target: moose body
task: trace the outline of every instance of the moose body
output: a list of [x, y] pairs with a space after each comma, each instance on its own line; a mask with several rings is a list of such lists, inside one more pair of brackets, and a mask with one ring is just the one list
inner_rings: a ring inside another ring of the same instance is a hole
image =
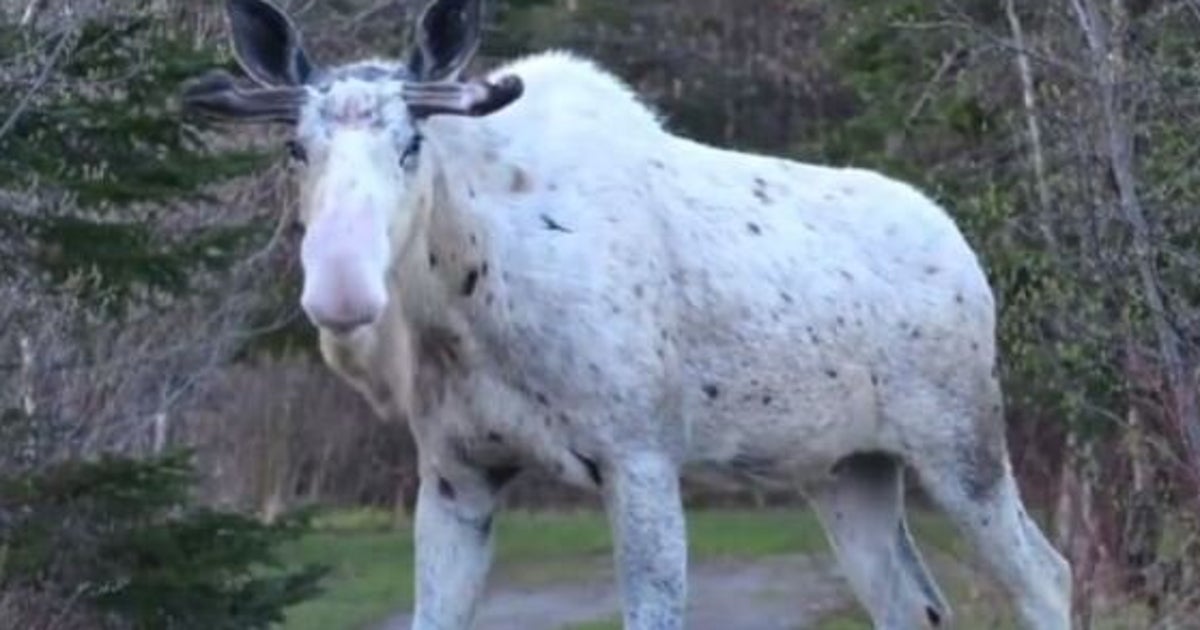
[[[505, 66], [480, 83], [452, 81], [477, 45], [478, 1], [438, 0], [425, 12], [410, 63], [365, 62], [326, 72], [311, 71], [290, 21], [263, 0], [230, 1], [238, 57], [263, 95], [217, 80], [192, 91], [191, 104], [201, 111], [292, 121], [306, 161], [303, 307], [320, 329], [323, 357], [386, 417], [409, 421], [418, 446], [421, 481], [416, 515], [417, 597], [414, 629], [469, 628], [490, 562], [492, 517], [503, 487], [522, 470], [537, 469], [602, 494], [613, 526], [627, 628], [681, 628], [685, 595], [686, 541], [678, 480], [691, 473], [793, 488], [807, 495], [826, 527], [848, 581], [878, 627], [905, 628], [944, 624], [950, 611], [915, 549], [904, 520], [902, 468], [907, 463], [1013, 596], [1028, 627], [1068, 628], [1070, 569], [1024, 512], [1008, 463], [996, 364], [994, 302], [978, 260], [946, 213], [913, 188], [870, 171], [824, 167], [712, 148], [671, 134], [625, 85], [592, 64], [564, 54], [540, 54]], [[405, 92], [402, 83], [429, 82]]]

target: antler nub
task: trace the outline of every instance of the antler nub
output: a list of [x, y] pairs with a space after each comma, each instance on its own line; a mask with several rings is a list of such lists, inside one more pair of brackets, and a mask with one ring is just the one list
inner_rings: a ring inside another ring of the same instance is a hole
[[224, 70], [214, 70], [188, 83], [181, 94], [184, 110], [192, 114], [211, 119], [242, 122], [278, 122], [296, 124], [308, 94], [304, 87], [246, 87], [246, 82], [241, 82]]
[[414, 117], [419, 118], [442, 114], [477, 117], [486, 116], [506, 107], [518, 99], [524, 93], [524, 85], [521, 79], [514, 75], [507, 75], [494, 82], [479, 80], [463, 82], [435, 83], [406, 83], [403, 90], [403, 96]]

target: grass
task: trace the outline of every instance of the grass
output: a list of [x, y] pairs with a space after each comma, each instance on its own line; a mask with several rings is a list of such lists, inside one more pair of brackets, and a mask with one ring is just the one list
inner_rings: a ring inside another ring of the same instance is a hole
[[[323, 596], [290, 609], [283, 630], [327, 630], [333, 628], [360, 628], [382, 620], [391, 612], [411, 605], [413, 588], [413, 553], [410, 528], [389, 529], [390, 515], [379, 510], [336, 511], [316, 519], [317, 531], [285, 550], [289, 562], [326, 564], [333, 569]], [[611, 540], [605, 516], [591, 512], [551, 513], [503, 512], [497, 522], [496, 572], [501, 580], [530, 585], [595, 576], [605, 565], [611, 553]], [[819, 523], [810, 512], [799, 510], [767, 511], [702, 511], [689, 514], [689, 539], [692, 558], [700, 560], [724, 557], [753, 558], [792, 553], [812, 553], [828, 550]], [[587, 626], [591, 630], [614, 627], [611, 623]]]
[[[318, 531], [293, 544], [285, 553], [291, 562], [328, 564], [333, 570], [323, 596], [290, 609], [282, 630], [321, 630], [370, 627], [397, 610], [411, 606], [413, 587], [413, 552], [410, 528], [391, 529], [389, 513], [369, 510], [331, 512], [315, 520]], [[497, 521], [496, 580], [526, 586], [593, 578], [610, 570], [611, 541], [606, 518], [597, 512], [502, 512]], [[809, 510], [695, 511], [688, 515], [690, 555], [696, 562], [721, 558], [752, 559], [787, 554], [828, 553], [828, 548], [819, 522]], [[975, 619], [988, 622], [984, 625], [969, 624], [961, 627], [1009, 628], [1006, 606], [996, 606], [995, 590], [979, 586], [978, 575], [968, 568], [971, 556], [967, 547], [944, 519], [919, 510], [910, 510], [910, 523], [960, 621]], [[862, 613], [854, 609], [828, 618], [819, 627], [825, 630], [844, 630], [870, 627]], [[579, 626], [572, 630], [607, 630], [621, 627], [616, 619]]]

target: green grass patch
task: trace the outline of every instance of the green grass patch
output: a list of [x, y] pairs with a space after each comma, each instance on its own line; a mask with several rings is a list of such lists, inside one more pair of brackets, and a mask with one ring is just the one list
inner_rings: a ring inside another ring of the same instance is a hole
[[[391, 515], [379, 510], [334, 511], [313, 519], [319, 531], [290, 546], [286, 552], [289, 562], [326, 564], [332, 568], [323, 596], [290, 609], [284, 630], [326, 630], [330, 628], [362, 628], [378, 622], [396, 610], [411, 606], [413, 591], [413, 553], [411, 528], [390, 529]], [[607, 520], [602, 513], [584, 512], [503, 512], [497, 520], [496, 579], [526, 585], [592, 578], [610, 571], [611, 541]], [[819, 552], [828, 549], [815, 515], [804, 510], [727, 511], [695, 511], [688, 516], [691, 555], [696, 561], [715, 558], [756, 558], [782, 554]]]

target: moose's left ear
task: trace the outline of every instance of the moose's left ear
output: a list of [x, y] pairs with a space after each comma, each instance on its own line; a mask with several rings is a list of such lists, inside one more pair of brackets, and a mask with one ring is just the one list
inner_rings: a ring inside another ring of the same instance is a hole
[[240, 65], [249, 76], [265, 87], [284, 87], [304, 85], [311, 74], [311, 66], [302, 48], [300, 34], [284, 12], [266, 0], [228, 0], [227, 11], [232, 32], [233, 46]]
[[464, 69], [474, 56], [480, 46], [482, 25], [482, 0], [433, 0], [418, 20], [414, 36], [415, 44], [408, 63], [409, 72], [414, 80], [425, 82], [452, 80]]

